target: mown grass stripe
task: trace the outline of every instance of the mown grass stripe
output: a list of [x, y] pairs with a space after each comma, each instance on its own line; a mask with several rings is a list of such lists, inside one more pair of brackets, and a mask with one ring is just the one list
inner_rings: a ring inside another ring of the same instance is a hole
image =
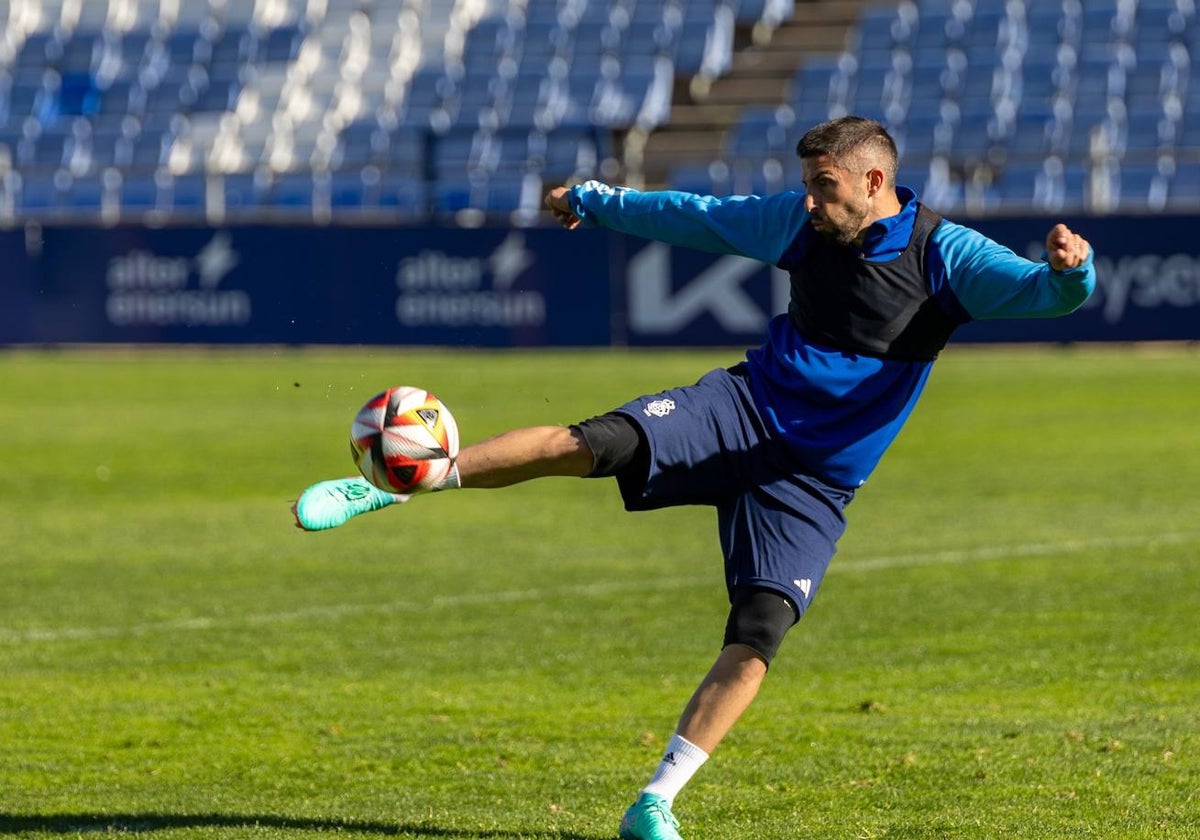
[[[128, 627], [54, 628], [22, 630], [0, 629], [0, 644], [17, 645], [153, 636], [170, 633], [220, 630], [239, 627], [265, 626], [315, 620], [329, 621], [367, 614], [391, 614], [478, 605], [500, 602], [514, 603], [556, 598], [594, 597], [653, 588], [660, 591], [713, 585], [713, 576], [705, 575], [693, 577], [607, 581], [564, 587], [536, 588], [470, 593], [435, 597], [426, 601], [392, 601], [380, 604], [349, 603], [315, 606], [289, 611], [214, 617], [197, 617], [132, 625]], [[1013, 559], [1123, 548], [1144, 548], [1156, 545], [1179, 545], [1200, 541], [1200, 532], [1178, 532], [1147, 535], [1070, 540], [892, 555], [833, 563], [829, 573], [870, 572], [900, 568]]]

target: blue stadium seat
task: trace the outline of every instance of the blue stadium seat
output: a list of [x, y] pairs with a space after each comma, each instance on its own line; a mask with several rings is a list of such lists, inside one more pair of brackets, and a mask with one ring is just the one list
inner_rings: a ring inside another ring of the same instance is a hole
[[496, 75], [490, 73], [483, 76], [473, 77], [469, 75], [464, 78], [459, 86], [460, 94], [457, 98], [453, 121], [454, 126], [473, 127], [483, 124], [482, 116], [486, 110], [492, 107], [503, 94], [506, 87], [505, 82]]
[[18, 73], [22, 70], [32, 71], [39, 79], [42, 73], [51, 61], [51, 47], [56, 41], [55, 36], [45, 32], [36, 31], [28, 34], [16, 58], [14, 70]]
[[1169, 183], [1166, 207], [1175, 211], [1194, 212], [1195, 208], [1200, 205], [1200, 162], [1190, 161], [1185, 162], [1180, 161]]
[[693, 76], [698, 73], [703, 63], [704, 51], [712, 24], [712, 19], [690, 18], [685, 20], [676, 37], [671, 53], [677, 72], [684, 77]]
[[411, 176], [393, 172], [384, 172], [380, 178], [377, 209], [386, 210], [401, 219], [421, 217], [430, 209], [430, 198], [427, 186], [423, 181], [414, 180]]
[[225, 78], [233, 78], [244, 60], [248, 57], [250, 38], [247, 32], [239, 29], [226, 29], [219, 33], [215, 40], [211, 41], [209, 49], [209, 65], [214, 70], [214, 75]]
[[158, 208], [158, 188], [153, 173], [140, 172], [135, 169], [124, 173], [120, 189], [120, 203], [122, 214], [128, 216], [136, 216]]
[[412, 77], [404, 103], [403, 121], [408, 125], [425, 128], [430, 126], [433, 115], [455, 94], [457, 85], [453, 78], [447, 74], [444, 68], [436, 66], [427, 66], [419, 69]]
[[479, 20], [467, 33], [464, 45], [463, 58], [468, 74], [477, 69], [494, 71], [500, 58], [513, 52], [520, 39], [518, 31], [503, 17], [495, 16]]
[[542, 176], [548, 181], [563, 182], [576, 177], [580, 178], [593, 177], [599, 174], [599, 167], [604, 160], [612, 156], [613, 151], [607, 139], [608, 135], [593, 128], [577, 128], [573, 129], [558, 129], [540, 138], [532, 136], [530, 142], [531, 152], [542, 156]]
[[776, 159], [761, 159], [757, 160], [731, 161], [729, 169], [729, 190], [732, 194], [743, 195], [766, 195], [780, 192], [799, 181], [789, 178], [789, 169], [784, 162]]
[[1155, 102], [1146, 102], [1135, 107], [1131, 106], [1128, 113], [1124, 153], [1130, 156], [1144, 158], [1156, 154], [1160, 147], [1164, 146], [1165, 118], [1161, 103]]
[[168, 207], [177, 213], [192, 215], [202, 214], [206, 206], [206, 175], [198, 172], [190, 172], [167, 178], [160, 178], [160, 200], [166, 201]]
[[465, 178], [454, 178], [450, 179], [442, 179], [435, 183], [432, 190], [431, 202], [433, 213], [440, 215], [449, 215], [476, 207], [482, 200], [485, 187], [482, 183], [477, 184]]
[[761, 20], [766, 10], [767, 5], [766, 0], [739, 0], [736, 5], [735, 19], [738, 24], [744, 26], [749, 26]]
[[531, 128], [546, 120], [546, 105], [554, 82], [546, 77], [545, 68], [536, 73], [523, 72], [513, 81], [505, 123], [511, 127]]
[[136, 75], [136, 70], [145, 55], [153, 36], [149, 30], [135, 29], [121, 34], [119, 48], [122, 63], [121, 78], [130, 79]]
[[252, 211], [262, 206], [269, 188], [269, 181], [259, 174], [248, 172], [234, 172], [223, 175], [221, 186], [226, 213], [235, 213]]
[[1119, 197], [1121, 209], [1135, 212], [1153, 210], [1160, 210], [1165, 203], [1167, 190], [1167, 179], [1156, 162], [1152, 164], [1124, 164], [1119, 169]]
[[[336, 170], [330, 173], [329, 190], [330, 209], [335, 212], [348, 211], [362, 211], [368, 204], [369, 187], [363, 173], [365, 168], [349, 168]], [[372, 167], [375, 171], [378, 179], [378, 170]]]
[[487, 180], [481, 192], [474, 195], [472, 207], [492, 213], [510, 213], [522, 208], [522, 201], [526, 194], [527, 186], [527, 178], [533, 179], [528, 186], [537, 187], [539, 183], [536, 177], [518, 173], [495, 174]]
[[759, 159], [769, 157], [783, 158], [792, 155], [798, 138], [793, 138], [794, 116], [790, 108], [754, 106], [743, 110], [738, 122], [729, 130], [725, 140], [725, 156], [730, 159]]
[[1019, 209], [1031, 207], [1038, 181], [1043, 175], [1043, 162], [1039, 161], [1013, 161], [998, 171], [992, 187], [999, 200], [1002, 209]]
[[725, 196], [730, 194], [729, 167], [721, 160], [701, 163], [682, 163], [671, 167], [668, 177], [668, 184], [670, 188], [703, 195]]
[[477, 160], [481, 145], [485, 140], [483, 135], [474, 131], [458, 130], [438, 137], [433, 147], [432, 164], [432, 172], [434, 179], [438, 181], [465, 177], [468, 171]]
[[135, 97], [136, 82], [128, 80], [116, 80], [106, 88], [98, 92], [99, 96], [95, 117], [99, 121], [106, 121], [112, 123], [117, 123], [126, 116], [132, 113], [141, 114], [141, 108], [138, 101]]
[[409, 125], [401, 125], [389, 134], [386, 161], [389, 168], [409, 172], [423, 172], [429, 164], [429, 133]]
[[898, 10], [888, 5], [867, 6], [860, 15], [858, 21], [850, 35], [850, 48], [861, 57], [866, 53], [873, 51], [889, 52], [897, 43], [910, 46], [916, 31], [905, 33], [902, 40], [897, 39], [900, 22]]
[[258, 62], [273, 63], [281, 63], [289, 61], [295, 57], [302, 39], [302, 34], [297, 26], [284, 26], [260, 32], [251, 30], [245, 49], [247, 59]]
[[312, 173], [306, 170], [278, 173], [274, 177], [264, 201], [275, 210], [300, 211], [307, 215], [311, 215], [314, 202], [314, 181]]
[[818, 58], [804, 62], [793, 77], [790, 88], [789, 102], [796, 107], [798, 114], [822, 113], [821, 119], [827, 118], [830, 105], [845, 95], [844, 86], [845, 78], [837, 58]]
[[389, 133], [376, 120], [361, 120], [349, 124], [338, 134], [338, 153], [339, 165], [358, 169], [369, 163], [377, 163], [387, 159], [391, 144]]
[[911, 160], [902, 160], [901, 165], [897, 171], [896, 180], [897, 185], [908, 187], [916, 191], [919, 195], [923, 193], [928, 176], [928, 165], [919, 165]]
[[936, 154], [944, 154], [950, 151], [950, 133], [937, 111], [910, 110], [904, 123], [893, 128], [893, 133], [902, 159], [913, 159], [924, 160]]
[[19, 211], [40, 216], [58, 212], [62, 208], [64, 199], [63, 191], [55, 184], [55, 172], [28, 172], [23, 176], [19, 202]]
[[911, 45], [914, 51], [932, 48], [944, 49], [949, 44], [961, 43], [961, 37], [955, 37], [955, 31], [951, 29], [952, 23], [952, 17], [948, 8], [942, 9], [931, 8], [929, 3], [923, 2], [920, 6], [920, 12], [919, 19]]
[[105, 191], [103, 176], [97, 173], [74, 176], [62, 196], [62, 205], [64, 209], [78, 215], [94, 217], [102, 208]]
[[197, 95], [191, 106], [191, 112], [219, 112], [235, 109], [237, 98], [241, 90], [241, 85], [237, 79], [221, 79], [213, 78]]
[[25, 119], [33, 114], [34, 107], [40, 88], [26, 85], [19, 85], [14, 83], [6, 97], [0, 97], [0, 118], [5, 126], [15, 127], [20, 125]]
[[73, 135], [73, 121], [61, 120], [50, 125], [43, 127], [33, 144], [32, 157], [27, 160], [27, 165], [38, 170], [56, 170], [65, 164], [66, 145]]
[[943, 61], [937, 65], [918, 66], [914, 64], [908, 96], [910, 114], [916, 112], [936, 113], [941, 102], [947, 97], [954, 98], [954, 90], [947, 90], [946, 83], [958, 78], [948, 71], [943, 54]]

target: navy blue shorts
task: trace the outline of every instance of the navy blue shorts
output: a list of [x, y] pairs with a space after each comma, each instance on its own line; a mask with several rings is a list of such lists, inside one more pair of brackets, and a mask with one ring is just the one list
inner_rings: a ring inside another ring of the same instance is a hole
[[639, 425], [650, 447], [650, 466], [644, 482], [627, 472], [618, 478], [626, 509], [633, 511], [694, 504], [715, 506], [729, 592], [740, 587], [765, 587], [782, 593], [793, 600], [802, 615], [815, 595], [845, 527], [844, 507], [853, 499], [853, 491], [832, 487], [799, 472], [789, 452], [769, 436], [749, 392], [744, 364], [733, 368], [713, 370], [693, 385], [641, 397], [615, 409]]

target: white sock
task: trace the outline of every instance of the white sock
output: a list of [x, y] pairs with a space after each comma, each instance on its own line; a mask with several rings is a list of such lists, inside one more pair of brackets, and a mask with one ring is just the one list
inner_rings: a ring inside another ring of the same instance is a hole
[[457, 489], [461, 487], [461, 483], [457, 463], [454, 463], [446, 478], [438, 485], [432, 488], [434, 492], [452, 489]]
[[670, 806], [678, 794], [709, 757], [708, 753], [675, 733], [668, 744], [661, 763], [643, 792], [653, 793], [663, 797]]

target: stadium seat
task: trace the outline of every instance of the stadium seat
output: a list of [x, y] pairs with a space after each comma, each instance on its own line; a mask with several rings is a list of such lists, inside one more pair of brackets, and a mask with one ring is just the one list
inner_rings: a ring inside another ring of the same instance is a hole
[[134, 218], [158, 208], [158, 187], [153, 174], [149, 174], [135, 171], [126, 171], [123, 176], [119, 191], [121, 212], [127, 217]]
[[789, 100], [796, 110], [798, 116], [818, 115], [817, 120], [827, 119], [833, 107], [846, 102], [849, 92], [849, 79], [840, 58], [822, 58], [805, 61], [792, 79]]
[[221, 187], [226, 214], [236, 214], [251, 211], [262, 206], [269, 187], [269, 179], [259, 172], [233, 172], [222, 175]]
[[1166, 203], [1166, 209], [1191, 213], [1200, 203], [1200, 163], [1191, 161], [1187, 162], [1179, 162], [1169, 182]]
[[391, 146], [389, 132], [375, 120], [363, 120], [351, 123], [342, 129], [338, 136], [337, 162], [338, 166], [358, 168], [371, 163], [377, 163], [387, 160]]
[[57, 184], [53, 173], [43, 173], [27, 172], [22, 179], [18, 203], [18, 210], [23, 213], [38, 215], [57, 215], [63, 206], [64, 198], [63, 189]]
[[1119, 170], [1119, 185], [1118, 206], [1123, 210], [1133, 212], [1162, 210], [1166, 203], [1169, 180], [1169, 176], [1162, 171], [1158, 163], [1151, 164], [1123, 164]]
[[949, 153], [951, 129], [945, 125], [938, 112], [918, 111], [910, 110], [904, 122], [893, 128], [893, 134], [902, 159], [926, 160], [934, 156]]
[[613, 157], [614, 153], [607, 133], [593, 128], [568, 128], [556, 130], [544, 135], [535, 132], [530, 138], [530, 154], [540, 154], [543, 160], [542, 175], [548, 181], [564, 182], [574, 179], [583, 179], [599, 176], [605, 161]]
[[271, 207], [278, 209], [311, 211], [314, 197], [314, 182], [312, 174], [306, 171], [280, 173], [275, 176], [265, 199]]
[[413, 76], [403, 103], [403, 123], [419, 128], [428, 128], [436, 122], [435, 116], [456, 93], [457, 83], [442, 66], [428, 66], [418, 69]]
[[668, 186], [673, 189], [704, 195], [726, 196], [730, 194], [729, 166], [721, 160], [702, 163], [683, 163], [672, 166], [668, 179]]
[[487, 132], [477, 132], [473, 130], [459, 129], [439, 137], [434, 145], [431, 170], [435, 181], [463, 178], [471, 168], [479, 166], [489, 136]]
[[160, 200], [164, 206], [177, 214], [193, 216], [202, 214], [206, 207], [206, 176], [199, 171], [159, 178]]
[[730, 130], [725, 141], [725, 156], [730, 159], [760, 159], [770, 157], [786, 157], [793, 154], [796, 140], [792, 135], [794, 124], [794, 112], [789, 108], [781, 107], [758, 106], [744, 109], [738, 121]]
[[73, 215], [95, 219], [103, 208], [106, 191], [105, 179], [100, 172], [73, 176], [62, 197], [63, 209]]

